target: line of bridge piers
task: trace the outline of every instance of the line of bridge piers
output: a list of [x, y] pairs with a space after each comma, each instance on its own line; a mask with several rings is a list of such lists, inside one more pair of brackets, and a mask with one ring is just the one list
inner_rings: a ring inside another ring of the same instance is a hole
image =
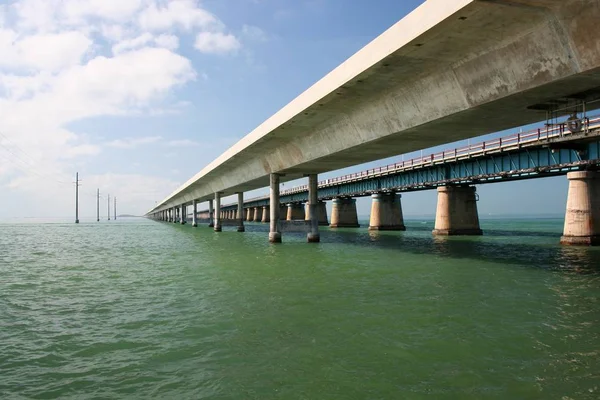
[[[245, 232], [244, 221], [269, 223], [269, 241], [273, 243], [281, 242], [281, 221], [305, 221], [308, 227], [307, 242], [320, 242], [319, 227], [328, 225], [332, 228], [354, 228], [359, 226], [356, 204], [356, 200], [350, 197], [333, 198], [331, 218], [329, 223], [325, 202], [317, 199], [317, 174], [309, 174], [309, 198], [307, 203], [295, 202], [286, 205], [280, 204], [279, 175], [271, 173], [269, 202], [268, 206], [244, 207], [243, 193], [238, 193], [237, 209], [221, 210], [221, 193], [215, 193], [214, 202], [210, 199], [208, 212], [198, 214], [197, 201], [193, 201], [192, 227], [198, 226], [198, 217], [209, 220], [209, 226], [219, 233], [222, 229], [221, 220], [236, 220], [238, 232]], [[572, 171], [567, 174], [569, 186], [563, 234], [559, 243], [566, 245], [600, 245], [600, 171]], [[478, 215], [477, 205], [478, 197], [474, 186], [462, 185], [437, 187], [438, 197], [433, 235], [482, 235]], [[400, 194], [392, 192], [380, 192], [371, 194], [372, 199], [369, 230], [388, 230], [405, 231]], [[154, 216], [158, 220], [186, 224], [186, 204], [161, 211]]]

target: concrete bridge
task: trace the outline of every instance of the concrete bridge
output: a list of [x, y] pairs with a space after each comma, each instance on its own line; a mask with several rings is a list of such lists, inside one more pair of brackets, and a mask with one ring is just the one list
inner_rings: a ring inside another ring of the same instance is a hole
[[[239, 207], [243, 207], [243, 192], [270, 185], [271, 193], [269, 199], [270, 241], [281, 241], [279, 182], [309, 176], [307, 196], [310, 205], [311, 229], [308, 241], [318, 241], [318, 187], [316, 174], [466, 138], [565, 115], [586, 112], [584, 107], [600, 97], [600, 25], [600, 1], [594, 0], [428, 0], [270, 118], [148, 212], [148, 216], [164, 218], [164, 212], [215, 198], [215, 230], [220, 230], [221, 197], [239, 193]], [[447, 194], [451, 221], [455, 211], [471, 201], [475, 191], [454, 186], [449, 180], [439, 191]], [[594, 172], [581, 172], [587, 177], [585, 185], [595, 187]], [[439, 228], [439, 233], [461, 231], [451, 228]]]
[[[569, 130], [566, 122], [469, 145], [464, 147], [451, 149], [360, 172], [318, 182], [316, 216], [319, 225], [328, 225], [332, 228], [345, 227], [359, 227], [354, 197], [372, 196], [369, 230], [405, 230], [400, 193], [435, 189], [439, 190], [434, 235], [477, 235], [482, 233], [477, 212], [475, 185], [562, 175], [567, 175], [571, 181], [565, 228], [562, 242], [566, 244], [596, 244], [600, 206], [600, 186], [594, 186], [600, 176], [596, 170], [600, 165], [600, 115], [568, 121], [576, 131]], [[264, 196], [244, 200], [242, 195], [241, 202], [222, 206], [217, 218], [209, 199], [209, 209], [198, 210], [196, 201], [193, 211], [188, 215], [186, 205], [160, 214], [157, 219], [185, 224], [190, 215], [194, 227], [201, 221], [208, 221], [209, 226], [222, 225], [235, 225], [239, 231], [244, 231], [244, 221], [270, 223], [270, 196]], [[311, 211], [309, 204], [309, 185], [303, 185], [280, 192], [280, 228], [296, 230], [311, 229]], [[329, 223], [326, 206], [326, 200], [333, 200], [331, 222]]]

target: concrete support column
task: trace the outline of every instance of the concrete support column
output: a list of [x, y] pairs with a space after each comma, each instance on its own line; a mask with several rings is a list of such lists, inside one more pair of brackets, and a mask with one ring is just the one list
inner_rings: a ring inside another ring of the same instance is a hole
[[[318, 222], [319, 226], [328, 226], [329, 224], [326, 205], [326, 202], [320, 200], [317, 204], [317, 214]], [[309, 221], [311, 217], [309, 203], [307, 203], [305, 209], [305, 215], [306, 213], [305, 220]]]
[[182, 225], [186, 224], [186, 213], [187, 213], [185, 204], [182, 204], [180, 207], [180, 222]]
[[318, 209], [318, 180], [317, 174], [310, 174], [308, 177], [308, 196], [309, 200], [308, 204], [310, 225], [310, 231], [307, 235], [307, 241], [310, 243], [316, 243], [320, 242], [319, 226]]
[[193, 208], [192, 223], [192, 227], [197, 227], [197, 200], [193, 200]]
[[263, 206], [262, 209], [262, 217], [261, 221], [262, 223], [266, 223], [270, 221], [270, 211], [269, 206]]
[[477, 209], [476, 190], [475, 186], [443, 186], [437, 188], [438, 194], [438, 198], [435, 225], [433, 232], [434, 235], [482, 235], [482, 231], [480, 228]]
[[372, 204], [370, 218], [369, 230], [387, 230], [402, 231], [406, 230], [403, 220], [403, 217], [401, 205], [401, 195], [393, 193], [377, 193], [372, 195]]
[[294, 220], [305, 220], [305, 217], [304, 204], [300, 203], [290, 203], [287, 207], [287, 218], [285, 218], [289, 221]]
[[246, 209], [246, 221], [252, 222], [254, 219], [254, 209], [250, 207]]
[[335, 198], [332, 202], [332, 212], [330, 228], [351, 227], [359, 227], [356, 205], [356, 200], [351, 198]]
[[279, 216], [281, 220], [287, 220], [287, 212], [288, 208], [287, 205], [283, 204], [280, 204], [279, 212]]
[[216, 192], [214, 202], [215, 200], [215, 207], [214, 214], [215, 212], [214, 231], [216, 232], [220, 232], [222, 231], [221, 222], [221, 213], [222, 215], [221, 206], [221, 194], [220, 192]]
[[209, 208], [209, 225], [208, 225], [210, 228], [214, 227], [214, 213], [213, 204], [213, 200], [209, 200], [208, 202]]
[[270, 176], [270, 222], [269, 243], [281, 243], [281, 234], [279, 230], [280, 192], [279, 187], [280, 183], [280, 179], [279, 175], [271, 173]]
[[173, 223], [177, 223], [178, 221], [177, 208], [175, 207], [173, 207], [172, 210], [173, 217], [172, 220]]
[[577, 171], [567, 173], [569, 185], [564, 227], [563, 234], [559, 243], [566, 245], [582, 245], [595, 246], [600, 245], [600, 171]]
[[238, 194], [237, 215], [236, 215], [238, 223], [237, 231], [239, 232], [243, 232], [245, 231], [244, 220], [243, 218], [244, 214], [243, 210], [244, 198], [243, 192], [238, 192]]
[[262, 219], [262, 207], [255, 207], [254, 210], [254, 222], [260, 222]]

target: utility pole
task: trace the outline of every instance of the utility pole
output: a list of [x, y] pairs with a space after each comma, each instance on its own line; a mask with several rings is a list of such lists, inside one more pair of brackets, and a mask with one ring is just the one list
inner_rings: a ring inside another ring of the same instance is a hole
[[114, 213], [114, 220], [118, 219], [117, 218], [117, 199], [118, 198], [114, 197], [114, 205], [113, 209]]
[[110, 221], [110, 194], [108, 194], [107, 197], [107, 209], [108, 211], [107, 210], [108, 221]]
[[99, 216], [100, 208], [100, 196], [99, 187], [97, 190], [97, 222], [101, 221], [100, 220]]
[[76, 179], [75, 183], [76, 189], [76, 201], [75, 208], [76, 208], [75, 212], [76, 216], [75, 223], [77, 224], [79, 223], [78, 212], [78, 192], [79, 184], [78, 171], [76, 174]]

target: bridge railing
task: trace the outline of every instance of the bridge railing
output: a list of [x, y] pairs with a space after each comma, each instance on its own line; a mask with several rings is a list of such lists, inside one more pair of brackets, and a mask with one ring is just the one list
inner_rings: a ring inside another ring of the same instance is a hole
[[[553, 138], [570, 135], [574, 133], [569, 130], [567, 122], [555, 124], [550, 124], [545, 127], [517, 133], [503, 137], [477, 143], [462, 147], [445, 150], [425, 156], [421, 156], [395, 163], [333, 178], [320, 181], [318, 187], [325, 187], [387, 173], [416, 168], [472, 156], [490, 152], [508, 150], [512, 148], [517, 148], [523, 145]], [[581, 127], [580, 131], [586, 132], [591, 128], [600, 127], [600, 115], [571, 120], [571, 123], [579, 123]], [[301, 185], [281, 192], [281, 196], [307, 191], [309, 185]]]
[[[476, 143], [461, 147], [446, 150], [379, 167], [320, 181], [317, 186], [324, 187], [338, 185], [342, 183], [377, 176], [383, 174], [418, 168], [448, 161], [466, 158], [491, 152], [508, 150], [518, 148], [523, 145], [559, 137], [566, 137], [574, 133], [568, 128], [568, 122], [549, 124], [544, 128], [538, 128]], [[578, 132], [588, 132], [591, 128], [600, 128], [600, 114], [570, 121], [573, 123], [579, 123], [581, 128]], [[301, 185], [293, 188], [281, 191], [280, 195], [287, 195], [308, 191], [308, 185]], [[246, 200], [248, 202], [265, 199], [266, 195]]]

